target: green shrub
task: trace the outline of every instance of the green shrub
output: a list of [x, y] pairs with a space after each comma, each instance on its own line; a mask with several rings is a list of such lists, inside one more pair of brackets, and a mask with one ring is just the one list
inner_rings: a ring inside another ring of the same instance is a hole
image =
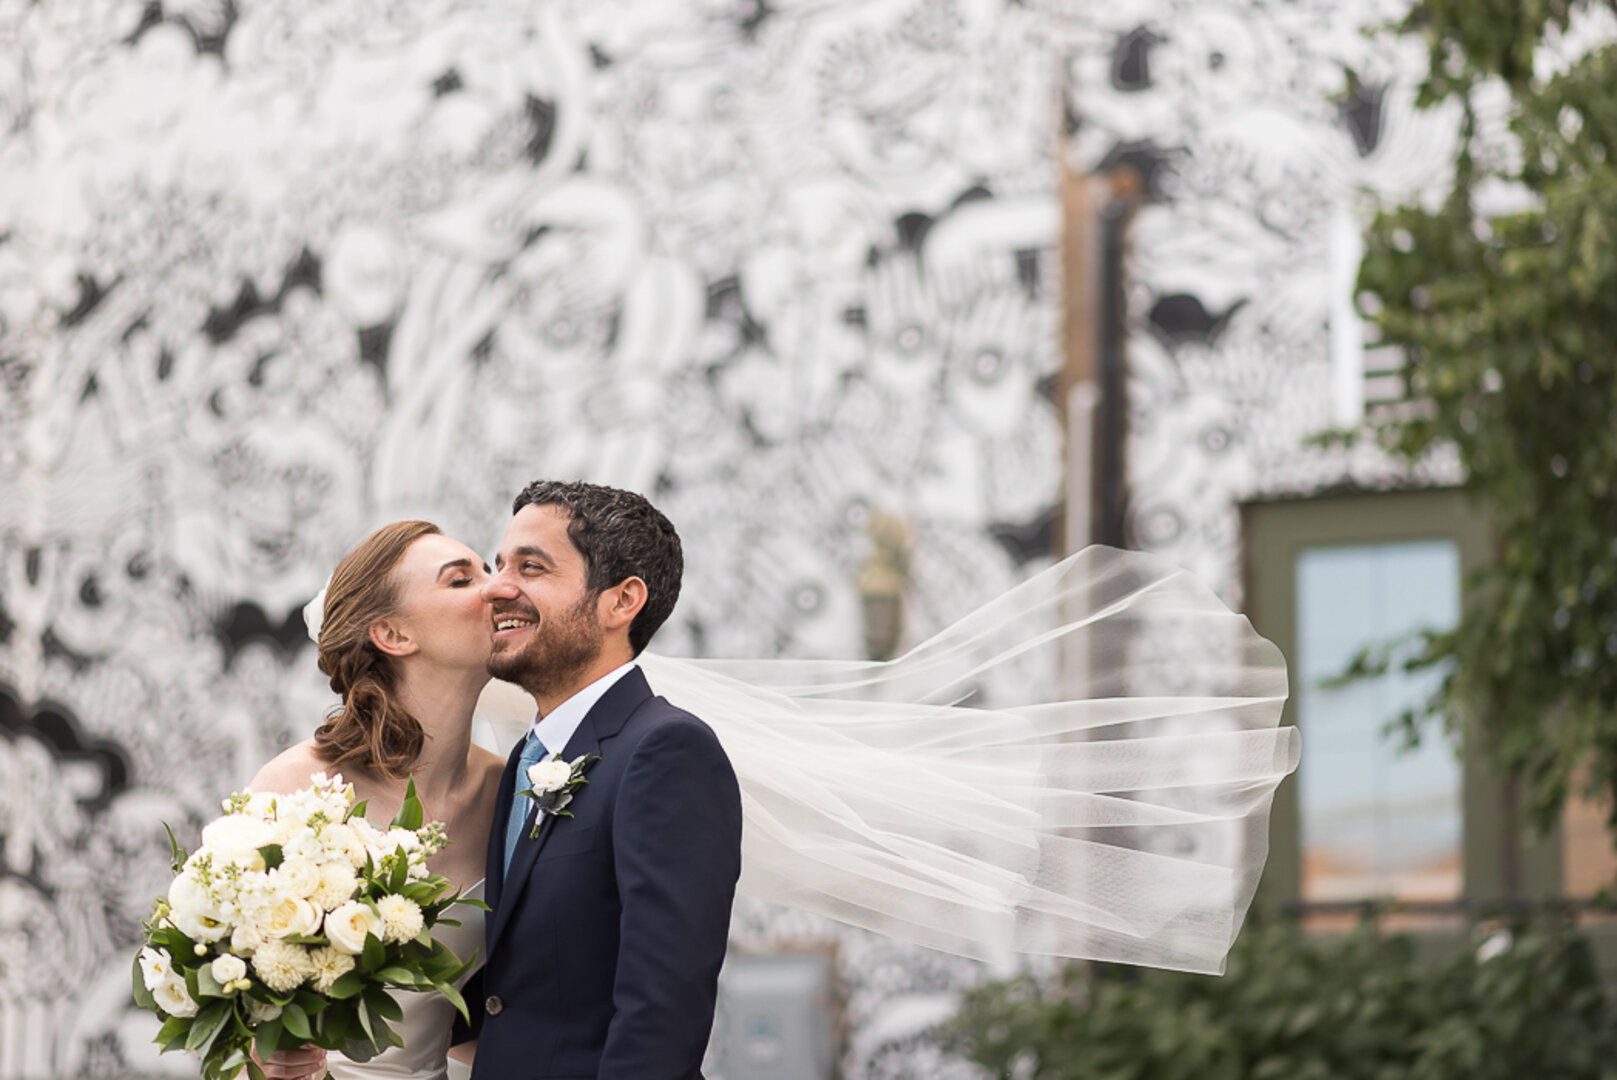
[[945, 1035], [951, 1048], [1007, 1080], [1494, 1080], [1573, 1080], [1617, 1078], [1617, 1009], [1602, 985], [1587, 941], [1569, 926], [1550, 924], [1516, 930], [1511, 948], [1483, 960], [1469, 947], [1440, 960], [1424, 954], [1410, 936], [1383, 936], [1369, 925], [1341, 937], [1304, 936], [1293, 927], [1249, 927], [1233, 950], [1225, 977], [1214, 977], [1101, 965], [1073, 965], [1051, 983], [1026, 977], [984, 985], [970, 993]]

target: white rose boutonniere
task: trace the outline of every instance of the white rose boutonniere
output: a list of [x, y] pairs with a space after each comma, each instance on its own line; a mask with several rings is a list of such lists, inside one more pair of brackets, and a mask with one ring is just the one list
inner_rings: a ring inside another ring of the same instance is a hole
[[530, 839], [537, 839], [545, 817], [573, 817], [567, 808], [579, 788], [588, 783], [585, 773], [590, 766], [599, 759], [599, 755], [586, 755], [575, 759], [570, 763], [558, 758], [536, 763], [527, 770], [530, 788], [517, 794], [533, 799], [538, 805], [538, 816], [530, 834]]

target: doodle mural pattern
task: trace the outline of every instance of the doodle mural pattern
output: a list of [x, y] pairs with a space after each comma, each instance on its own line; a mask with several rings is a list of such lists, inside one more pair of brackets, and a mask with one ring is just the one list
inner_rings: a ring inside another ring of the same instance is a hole
[[1426, 59], [1419, 45], [1363, 30], [1392, 24], [1407, 7], [1404, 1], [1133, 0], [1121, 5], [1064, 3], [1057, 19], [1064, 36], [1067, 153], [1080, 172], [1132, 165], [1145, 183], [1145, 200], [1131, 236], [1128, 307], [1130, 541], [1188, 567], [1230, 599], [1239, 599], [1239, 500], [1262, 496], [1306, 494], [1343, 485], [1370, 487], [1454, 482], [1459, 475], [1453, 456], [1436, 454], [1413, 470], [1388, 460], [1373, 445], [1317, 446], [1308, 437], [1353, 423], [1355, 395], [1375, 399], [1376, 352], [1357, 357], [1363, 331], [1351, 309], [1358, 234], [1379, 199], [1401, 201], [1422, 195], [1451, 168], [1456, 129], [1453, 113], [1416, 111], [1412, 102]]
[[[328, 702], [298, 615], [342, 552], [380, 521], [423, 515], [485, 550], [499, 533], [513, 491], [535, 475], [576, 476], [648, 491], [688, 538], [688, 586], [661, 650], [704, 655], [851, 655], [862, 647], [857, 581], [874, 512], [902, 514], [915, 532], [913, 632], [921, 633], [1013, 583], [1049, 553], [1049, 521], [1059, 493], [1059, 425], [1049, 394], [1054, 342], [1052, 76], [1045, 11], [1014, 0], [687, 0], [683, 3], [360, 0], [338, 4], [252, 0], [0, 0], [0, 108], [0, 943], [0, 1078], [184, 1071], [152, 1055], [149, 1026], [128, 1008], [127, 951], [168, 861], [161, 821], [194, 831], [221, 794], [314, 725]], [[847, 1075], [909, 1075], [912, 1031], [878, 1023], [884, 1000], [956, 986], [976, 970], [866, 938], [842, 949], [855, 1013]], [[765, 937], [790, 913], [744, 908], [737, 933]]]

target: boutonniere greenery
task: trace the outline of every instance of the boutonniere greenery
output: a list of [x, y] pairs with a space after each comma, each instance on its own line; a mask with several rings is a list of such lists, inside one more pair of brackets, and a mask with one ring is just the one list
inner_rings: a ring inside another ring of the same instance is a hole
[[585, 755], [568, 762], [558, 758], [535, 763], [526, 770], [530, 788], [517, 794], [533, 799], [538, 805], [538, 814], [529, 839], [537, 839], [545, 817], [573, 817], [572, 812], [567, 808], [579, 788], [588, 783], [585, 773], [590, 766], [599, 759], [599, 755]]

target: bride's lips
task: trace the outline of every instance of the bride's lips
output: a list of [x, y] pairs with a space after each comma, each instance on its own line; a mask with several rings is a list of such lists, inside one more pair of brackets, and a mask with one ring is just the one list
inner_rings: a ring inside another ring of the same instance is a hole
[[492, 619], [493, 637], [496, 642], [512, 640], [537, 629], [542, 620], [537, 614], [507, 612], [495, 614]]

